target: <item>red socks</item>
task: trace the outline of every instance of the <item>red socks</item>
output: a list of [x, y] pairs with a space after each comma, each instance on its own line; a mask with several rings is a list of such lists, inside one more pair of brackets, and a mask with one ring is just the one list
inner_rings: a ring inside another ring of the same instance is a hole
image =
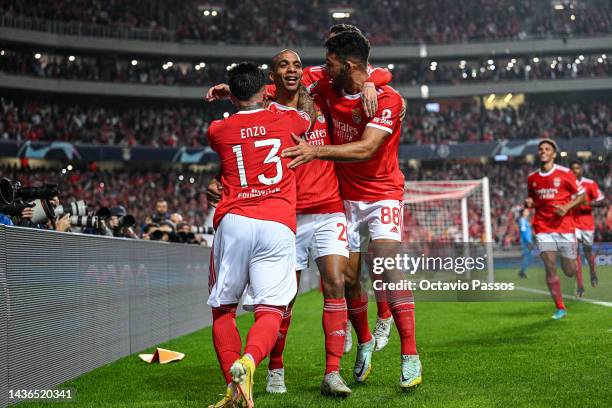
[[582, 260], [580, 256], [580, 254], [577, 258], [577, 270], [576, 274], [577, 286], [580, 288], [584, 287], [583, 283], [582, 264]]
[[348, 316], [357, 334], [359, 344], [368, 343], [372, 338], [368, 323], [368, 313], [367, 315], [368, 301], [366, 296], [365, 299], [358, 298], [356, 299], [346, 299], [348, 310]]
[[335, 371], [339, 371], [340, 360], [343, 354], [345, 335], [346, 335], [347, 315], [347, 306], [346, 301], [343, 297], [342, 299], [324, 299], [323, 317], [322, 320], [325, 337], [326, 361], [326, 365], [325, 374]]
[[560, 283], [558, 276], [547, 277], [547, 285], [550, 291], [552, 297], [555, 303], [557, 309], [565, 309], [565, 306], [563, 302], [561, 290]]
[[[392, 315], [388, 302], [384, 301], [378, 301], [377, 299], [377, 317], [380, 319], [387, 319], [391, 317]], [[378, 294], [379, 290], [375, 292]]]
[[391, 312], [400, 337], [401, 349], [401, 355], [417, 355], [415, 332], [415, 327], [414, 304], [403, 301], [398, 301], [391, 304]]
[[269, 365], [268, 366], [269, 370], [279, 369], [284, 367], [283, 358], [283, 352], [285, 347], [286, 339], [287, 334], [291, 320], [292, 314], [292, 305], [289, 305], [286, 311], [284, 312], [280, 327], [276, 341], [270, 353]]
[[217, 308], [212, 308], [213, 318], [213, 342], [220, 366], [227, 384], [231, 383], [231, 377], [229, 370], [231, 366], [240, 356], [242, 345], [240, 335], [236, 326], [236, 310], [237, 304], [231, 305], [223, 305]]
[[270, 353], [276, 342], [286, 306], [255, 305], [255, 321], [249, 331], [247, 338], [247, 343], [245, 349], [245, 354], [249, 354], [252, 356], [256, 366]]

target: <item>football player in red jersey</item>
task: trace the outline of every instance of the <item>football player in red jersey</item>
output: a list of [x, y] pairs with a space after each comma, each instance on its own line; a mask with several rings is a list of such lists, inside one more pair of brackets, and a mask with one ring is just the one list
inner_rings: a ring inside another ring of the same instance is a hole
[[[223, 192], [214, 217], [215, 236], [211, 252], [208, 305], [213, 309], [213, 341], [218, 359], [228, 387], [224, 397], [214, 407], [252, 406], [252, 387], [255, 368], [270, 352], [274, 346], [284, 313], [297, 291], [297, 284], [294, 273], [295, 268], [296, 190], [294, 171], [287, 169], [288, 160], [280, 157], [280, 150], [293, 144], [291, 133], [304, 134], [310, 127], [310, 121], [294, 110], [283, 112], [271, 112], [263, 108], [265, 75], [254, 63], [240, 63], [229, 72], [229, 87], [238, 112], [225, 120], [213, 121], [209, 127], [208, 137], [211, 148], [219, 154]], [[242, 345], [235, 321], [237, 305], [248, 285], [256, 319], [249, 332], [245, 349], [241, 357]]]
[[[392, 75], [387, 69], [375, 67], [367, 64], [368, 79], [363, 83], [361, 100], [366, 117], [371, 117], [376, 113], [378, 106], [378, 95], [375, 89], [387, 85], [392, 79]], [[376, 291], [377, 303], [377, 319], [373, 335], [376, 341], [375, 351], [381, 351], [389, 341], [390, 332], [393, 324], [393, 318], [388, 304], [384, 298], [384, 294], [380, 291]], [[328, 84], [332, 82], [324, 65], [303, 68], [301, 83], [308, 89], [320, 84]], [[228, 97], [229, 93], [225, 84], [219, 84], [209, 89], [205, 99], [211, 101]], [[363, 34], [356, 26], [348, 24], [336, 24], [329, 29], [329, 39], [344, 32], [353, 32]], [[352, 347], [352, 328], [349, 320], [346, 332], [344, 352], [348, 353]], [[276, 84], [271, 84], [266, 87], [266, 92], [269, 98], [274, 100], [276, 92]], [[405, 113], [405, 105], [402, 98], [402, 118]]]
[[[400, 242], [404, 187], [404, 177], [399, 167], [398, 156], [403, 98], [389, 86], [377, 88], [378, 108], [376, 113], [371, 119], [365, 114], [361, 101], [361, 93], [368, 76], [367, 70], [370, 48], [368, 40], [357, 32], [344, 32], [327, 40], [326, 69], [333, 83], [320, 82], [311, 89], [311, 93], [322, 95], [328, 103], [333, 124], [332, 138], [334, 146], [313, 146], [294, 137], [298, 145], [283, 151], [283, 157], [294, 157], [290, 167], [296, 167], [316, 159], [337, 161], [336, 167], [348, 222], [349, 266], [345, 277], [347, 302], [349, 316], [358, 336], [359, 343], [354, 375], [357, 381], [365, 381], [371, 371], [371, 357], [376, 343], [370, 332], [367, 319], [367, 295], [359, 283], [360, 248], [361, 244], [360, 227], [366, 224], [373, 247], [374, 256], [395, 256]], [[392, 314], [400, 336], [401, 346], [401, 366], [400, 387], [411, 390], [422, 382], [422, 370], [414, 334], [414, 301], [411, 291], [395, 291], [387, 295]]]
[[558, 148], [555, 142], [549, 139], [542, 139], [538, 145], [538, 157], [540, 161], [540, 169], [528, 175], [528, 197], [525, 201], [525, 205], [529, 208], [535, 208], [535, 214], [533, 218], [533, 228], [536, 235], [536, 239], [546, 271], [546, 281], [557, 309], [552, 318], [556, 320], [566, 316], [565, 306], [563, 302], [559, 278], [556, 271], [557, 252], [559, 254], [563, 271], [567, 277], [573, 277], [576, 273], [576, 242], [574, 222], [573, 217], [570, 211], [580, 205], [584, 200], [584, 189], [579, 186], [573, 173], [569, 169], [554, 163]]
[[[316, 261], [322, 280], [324, 300], [323, 314], [326, 354], [325, 376], [321, 384], [321, 391], [323, 395], [348, 396], [351, 392], [338, 372], [343, 351], [347, 320], [346, 301], [344, 295], [344, 274], [348, 261], [348, 253], [346, 233], [346, 219], [333, 162], [316, 161], [296, 169], [297, 193], [296, 268], [298, 280], [302, 270], [308, 267], [309, 255]], [[302, 67], [298, 54], [291, 50], [283, 50], [272, 58], [270, 77], [275, 86], [275, 101], [269, 104], [268, 109], [273, 112], [294, 111], [299, 108], [313, 113], [315, 119], [312, 126], [305, 135], [305, 140], [312, 145], [331, 145], [325, 102], [318, 97], [312, 98], [301, 85]], [[285, 393], [283, 352], [292, 314], [292, 301], [284, 315], [277, 341], [270, 354], [267, 391], [271, 393]], [[215, 98], [230, 96], [227, 85], [216, 85]], [[208, 188], [214, 193], [219, 188], [214, 181]], [[244, 302], [247, 306], [252, 303], [248, 292]]]
[[[602, 207], [606, 205], [605, 197], [594, 180], [583, 177], [583, 170], [582, 161], [575, 160], [570, 163], [570, 167], [576, 178], [579, 186], [583, 187], [585, 191], [585, 202], [573, 210], [572, 213], [576, 229], [576, 235], [577, 241], [582, 243], [584, 253], [589, 265], [591, 286], [596, 287], [598, 282], [595, 265], [595, 257], [592, 248], [595, 231], [595, 222], [592, 209], [594, 207]], [[577, 288], [576, 292], [577, 296], [582, 297], [584, 290], [582, 274], [582, 261], [578, 247], [577, 260]]]

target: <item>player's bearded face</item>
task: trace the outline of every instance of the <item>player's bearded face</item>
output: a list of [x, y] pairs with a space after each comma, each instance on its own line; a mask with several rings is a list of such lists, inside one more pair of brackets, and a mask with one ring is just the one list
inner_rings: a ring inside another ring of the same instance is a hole
[[343, 61], [334, 54], [328, 52], [326, 55], [326, 69], [328, 74], [332, 80], [333, 87], [339, 90], [343, 88], [347, 82], [349, 77], [346, 65]]
[[273, 81], [277, 87], [281, 87], [289, 91], [296, 91], [299, 89], [303, 72], [301, 62], [298, 56], [292, 52], [287, 52], [280, 55], [273, 72]]

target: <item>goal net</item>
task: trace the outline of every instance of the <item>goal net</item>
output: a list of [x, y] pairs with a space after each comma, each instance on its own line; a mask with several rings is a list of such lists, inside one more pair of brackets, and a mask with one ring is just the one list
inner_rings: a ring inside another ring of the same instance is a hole
[[488, 272], [487, 279], [492, 282], [494, 278], [493, 267], [491, 215], [488, 177], [476, 180], [420, 181], [406, 181], [404, 203], [405, 207], [403, 235], [403, 241], [409, 243], [454, 244], [467, 243], [466, 248], [481, 244], [486, 248], [488, 261]]

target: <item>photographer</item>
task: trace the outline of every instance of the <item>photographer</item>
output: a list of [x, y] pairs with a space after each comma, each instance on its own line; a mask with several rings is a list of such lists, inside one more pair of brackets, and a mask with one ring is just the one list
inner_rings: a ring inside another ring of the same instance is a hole
[[151, 217], [151, 222], [154, 223], [158, 224], [165, 220], [169, 219], [168, 210], [168, 204], [166, 200], [162, 199], [156, 201], [156, 208], [154, 213]]
[[138, 237], [135, 233], [133, 229], [136, 222], [133, 216], [127, 213], [126, 209], [122, 206], [115, 206], [110, 209], [111, 215], [109, 221], [109, 227], [112, 231], [113, 237], [121, 237], [125, 238], [138, 239]]

